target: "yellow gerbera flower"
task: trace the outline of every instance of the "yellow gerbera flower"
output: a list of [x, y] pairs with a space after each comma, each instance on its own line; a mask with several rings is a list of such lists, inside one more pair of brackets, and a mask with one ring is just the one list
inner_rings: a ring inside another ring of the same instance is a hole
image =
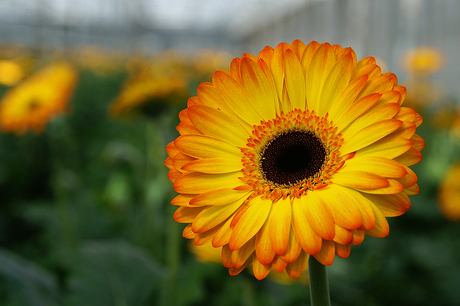
[[[114, 117], [130, 113], [134, 110], [143, 110], [149, 114], [157, 115], [159, 108], [167, 104], [174, 104], [182, 100], [187, 94], [187, 83], [183, 78], [177, 77], [167, 77], [163, 78], [151, 77], [137, 77], [128, 80], [124, 85], [117, 98], [114, 99], [109, 108], [109, 113]], [[152, 108], [152, 112], [148, 110]]]
[[439, 50], [433, 47], [425, 46], [427, 47], [417, 47], [409, 50], [403, 54], [402, 59], [403, 66], [407, 71], [415, 76], [428, 76], [439, 71], [443, 68], [445, 60], [444, 54]]
[[8, 86], [12, 86], [18, 83], [24, 76], [24, 72], [21, 66], [16, 62], [12, 60], [0, 60], [0, 84]]
[[0, 102], [0, 129], [4, 132], [14, 132], [21, 136], [29, 130], [37, 133], [41, 133], [49, 121], [56, 116], [65, 112], [70, 97], [74, 90], [77, 79], [77, 73], [68, 63], [60, 62], [46, 67], [37, 72], [15, 87], [9, 90], [4, 96]]
[[401, 215], [411, 207], [409, 196], [419, 192], [416, 174], [408, 167], [420, 161], [424, 140], [414, 133], [423, 120], [414, 110], [400, 106], [406, 94], [405, 88], [397, 85], [397, 77], [391, 73], [382, 74], [373, 57], [367, 57], [357, 62], [353, 49], [312, 42], [307, 45], [297, 40], [290, 44], [282, 43], [275, 48], [266, 47], [256, 56], [245, 54], [231, 62], [230, 72], [216, 71], [211, 83], [203, 83], [197, 88], [198, 96], [188, 99], [188, 107], [179, 114], [181, 122], [177, 128], [181, 135], [167, 146], [169, 156], [165, 163], [170, 170], [169, 177], [179, 195], [171, 203], [180, 206], [173, 215], [176, 221], [188, 224], [183, 233], [184, 237], [192, 239], [197, 246], [211, 241], [213, 247], [223, 247], [222, 260], [233, 276], [252, 263], [255, 277], [259, 279], [266, 277], [272, 267], [279, 272], [286, 270], [291, 277], [298, 277], [307, 266], [308, 255], [312, 255], [323, 265], [333, 264], [335, 254], [345, 258], [349, 256], [351, 244], [360, 244], [366, 234], [377, 237], [387, 237], [389, 228], [386, 218]]
[[447, 220], [454, 221], [460, 221], [460, 164], [458, 163], [453, 165], [449, 168], [439, 186], [438, 195], [438, 199], [439, 207], [443, 215]]

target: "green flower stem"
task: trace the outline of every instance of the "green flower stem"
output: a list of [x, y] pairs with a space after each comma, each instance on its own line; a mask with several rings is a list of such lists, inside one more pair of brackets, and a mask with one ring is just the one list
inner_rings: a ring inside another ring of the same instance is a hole
[[322, 306], [331, 305], [330, 298], [328, 280], [326, 267], [317, 261], [314, 256], [310, 256], [308, 264], [309, 268], [310, 295], [311, 305], [314, 306]]

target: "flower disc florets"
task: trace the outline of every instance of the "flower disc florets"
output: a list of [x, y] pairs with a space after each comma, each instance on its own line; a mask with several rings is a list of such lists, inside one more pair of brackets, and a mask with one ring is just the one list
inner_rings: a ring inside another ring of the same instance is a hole
[[299, 197], [311, 190], [323, 188], [329, 184], [329, 179], [343, 164], [343, 159], [339, 155], [339, 150], [343, 141], [341, 134], [337, 134], [333, 122], [328, 120], [328, 115], [322, 117], [316, 116], [313, 111], [295, 109], [286, 114], [282, 113], [273, 120], [261, 121], [260, 125], [254, 127], [252, 135], [248, 140], [247, 147], [241, 149], [244, 154], [242, 159], [244, 176], [243, 180], [248, 184], [253, 186], [254, 196], [261, 195], [274, 201], [288, 196], [293, 197]]

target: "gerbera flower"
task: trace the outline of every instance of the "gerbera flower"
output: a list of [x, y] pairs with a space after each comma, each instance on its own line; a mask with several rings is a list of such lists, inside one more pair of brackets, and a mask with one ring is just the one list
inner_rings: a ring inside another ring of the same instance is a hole
[[18, 83], [24, 76], [24, 72], [21, 66], [16, 62], [12, 60], [0, 60], [0, 83], [1, 85], [12, 86]]
[[438, 193], [438, 202], [441, 212], [446, 219], [452, 221], [460, 221], [460, 164], [458, 163], [451, 166], [447, 171], [444, 177], [439, 186]]
[[14, 132], [21, 136], [29, 130], [40, 134], [50, 120], [60, 114], [65, 113], [69, 99], [74, 90], [77, 79], [77, 73], [69, 64], [62, 62], [53, 64], [42, 69], [6, 93], [0, 102], [0, 129], [4, 132]]
[[443, 52], [433, 47], [426, 46], [424, 47], [417, 47], [407, 51], [403, 54], [402, 59], [402, 63], [407, 72], [411, 74], [416, 77], [424, 76], [428, 76], [439, 71], [443, 68], [445, 62], [445, 58]]
[[182, 100], [188, 93], [186, 81], [182, 78], [178, 77], [168, 77], [164, 78], [148, 77], [136, 77], [132, 79], [129, 79], [124, 85], [117, 98], [114, 99], [109, 108], [109, 113], [113, 116], [118, 116], [132, 113], [134, 111], [140, 111], [150, 115], [156, 116], [160, 113], [161, 109], [168, 105], [172, 105], [177, 103]]
[[336, 255], [345, 258], [349, 256], [351, 244], [360, 244], [366, 234], [377, 237], [385, 237], [390, 232], [386, 217], [400, 216], [412, 206], [408, 196], [419, 193], [416, 174], [408, 167], [420, 161], [424, 141], [414, 133], [423, 120], [414, 110], [400, 106], [406, 94], [405, 88], [397, 85], [397, 77], [391, 73], [382, 74], [373, 57], [366, 57], [358, 62], [353, 49], [312, 42], [307, 45], [297, 40], [290, 44], [282, 43], [275, 48], [266, 47], [256, 56], [245, 54], [231, 62], [230, 72], [220, 71], [215, 72], [211, 83], [203, 83], [197, 88], [198, 96], [188, 99], [188, 107], [179, 114], [181, 122], [177, 128], [181, 135], [167, 146], [169, 157], [164, 163], [170, 168], [169, 177], [179, 195], [171, 203], [179, 206], [174, 215], [176, 222], [188, 223], [182, 235], [199, 245], [211, 242], [214, 247], [222, 247], [222, 261], [233, 276], [252, 263], [254, 275], [259, 279], [266, 277], [272, 267], [279, 272], [286, 270], [291, 277], [298, 277], [306, 267], [309, 254], [325, 265], [332, 264]]

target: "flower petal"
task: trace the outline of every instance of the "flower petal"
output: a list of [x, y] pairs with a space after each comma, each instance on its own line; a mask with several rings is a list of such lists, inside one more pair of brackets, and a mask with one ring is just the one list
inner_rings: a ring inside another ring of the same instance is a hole
[[400, 178], [404, 177], [407, 173], [406, 168], [398, 162], [394, 160], [383, 157], [369, 156], [365, 156], [363, 157], [353, 158], [346, 161], [340, 172], [345, 171], [365, 171], [382, 177], [391, 178]]
[[204, 134], [220, 139], [237, 146], [244, 146], [248, 137], [248, 134], [243, 127], [230, 116], [221, 111], [214, 108], [202, 105], [197, 105], [188, 108], [189, 118], [197, 129]]
[[361, 216], [358, 209], [351, 199], [347, 196], [341, 188], [336, 185], [332, 184], [324, 188], [317, 190], [315, 190], [315, 194], [321, 198], [322, 198], [329, 208], [333, 217], [335, 223], [347, 229], [353, 229], [360, 228], [362, 224]]
[[341, 169], [341, 170], [333, 175], [331, 179], [333, 183], [352, 188], [367, 189], [374, 189], [386, 187], [389, 183], [387, 179], [375, 174], [363, 171], [358, 171]]
[[[269, 265], [273, 260], [276, 254], [272, 247], [271, 240], [270, 242], [269, 222], [265, 222], [261, 228], [256, 235], [256, 254], [259, 262], [264, 265]], [[270, 220], [270, 214], [266, 220]]]
[[332, 265], [335, 255], [335, 247], [336, 243], [332, 241], [323, 239], [321, 251], [318, 254], [314, 255], [315, 259], [319, 262], [324, 265]]
[[269, 228], [270, 234], [270, 238], [272, 245], [273, 249], [276, 253], [280, 255], [284, 254], [287, 248], [288, 243], [289, 239], [289, 235], [291, 224], [291, 200], [288, 198], [284, 199], [281, 199], [274, 203], [273, 202]]
[[289, 97], [291, 103], [292, 109], [296, 109], [305, 110], [306, 106], [305, 104], [306, 100], [305, 91], [305, 80], [301, 65], [299, 60], [293, 50], [287, 49], [284, 56], [285, 62], [285, 79], [286, 87]]
[[304, 251], [309, 254], [314, 255], [321, 251], [322, 239], [309, 224], [306, 214], [304, 213], [300, 199], [294, 197], [292, 205], [292, 216], [293, 228], [297, 236], [297, 238]]
[[237, 160], [241, 160], [242, 154], [240, 150], [236, 147], [226, 142], [216, 138], [202, 135], [185, 135], [177, 138], [174, 143], [177, 149], [186, 154], [193, 157], [198, 158], [236, 158]]
[[234, 159], [216, 158], [209, 158], [205, 159], [194, 160], [190, 161], [181, 167], [182, 170], [199, 172], [211, 174], [228, 173], [240, 171], [242, 167], [241, 161], [238, 161], [235, 157]]
[[334, 226], [334, 221], [331, 213], [329, 209], [324, 200], [316, 195], [314, 191], [308, 193], [300, 198], [301, 206], [304, 214], [306, 214], [308, 222], [318, 235], [327, 240], [332, 240], [335, 235]]
[[232, 250], [236, 250], [240, 248], [248, 241], [254, 237], [261, 228], [266, 221], [271, 209], [271, 201], [260, 197], [255, 197], [249, 201], [247, 209], [238, 221], [234, 227], [230, 240], [229, 245]]
[[263, 119], [270, 120], [276, 116], [276, 110], [275, 105], [277, 102], [277, 96], [264, 73], [257, 63], [247, 58], [242, 58], [240, 67], [242, 83], [249, 100]]
[[392, 132], [396, 130], [402, 125], [402, 121], [392, 119], [388, 119], [373, 124], [364, 128], [358, 132], [351, 138], [345, 141], [340, 151], [341, 151], [342, 156], [349, 153], [356, 151], [372, 144], [381, 139]]
[[226, 188], [234, 188], [243, 184], [239, 179], [240, 173], [210, 174], [206, 174], [198, 172], [190, 172], [185, 174], [184, 174], [177, 179], [174, 184], [174, 189], [179, 193], [184, 193], [188, 194], [197, 193], [203, 193], [217, 189]]

